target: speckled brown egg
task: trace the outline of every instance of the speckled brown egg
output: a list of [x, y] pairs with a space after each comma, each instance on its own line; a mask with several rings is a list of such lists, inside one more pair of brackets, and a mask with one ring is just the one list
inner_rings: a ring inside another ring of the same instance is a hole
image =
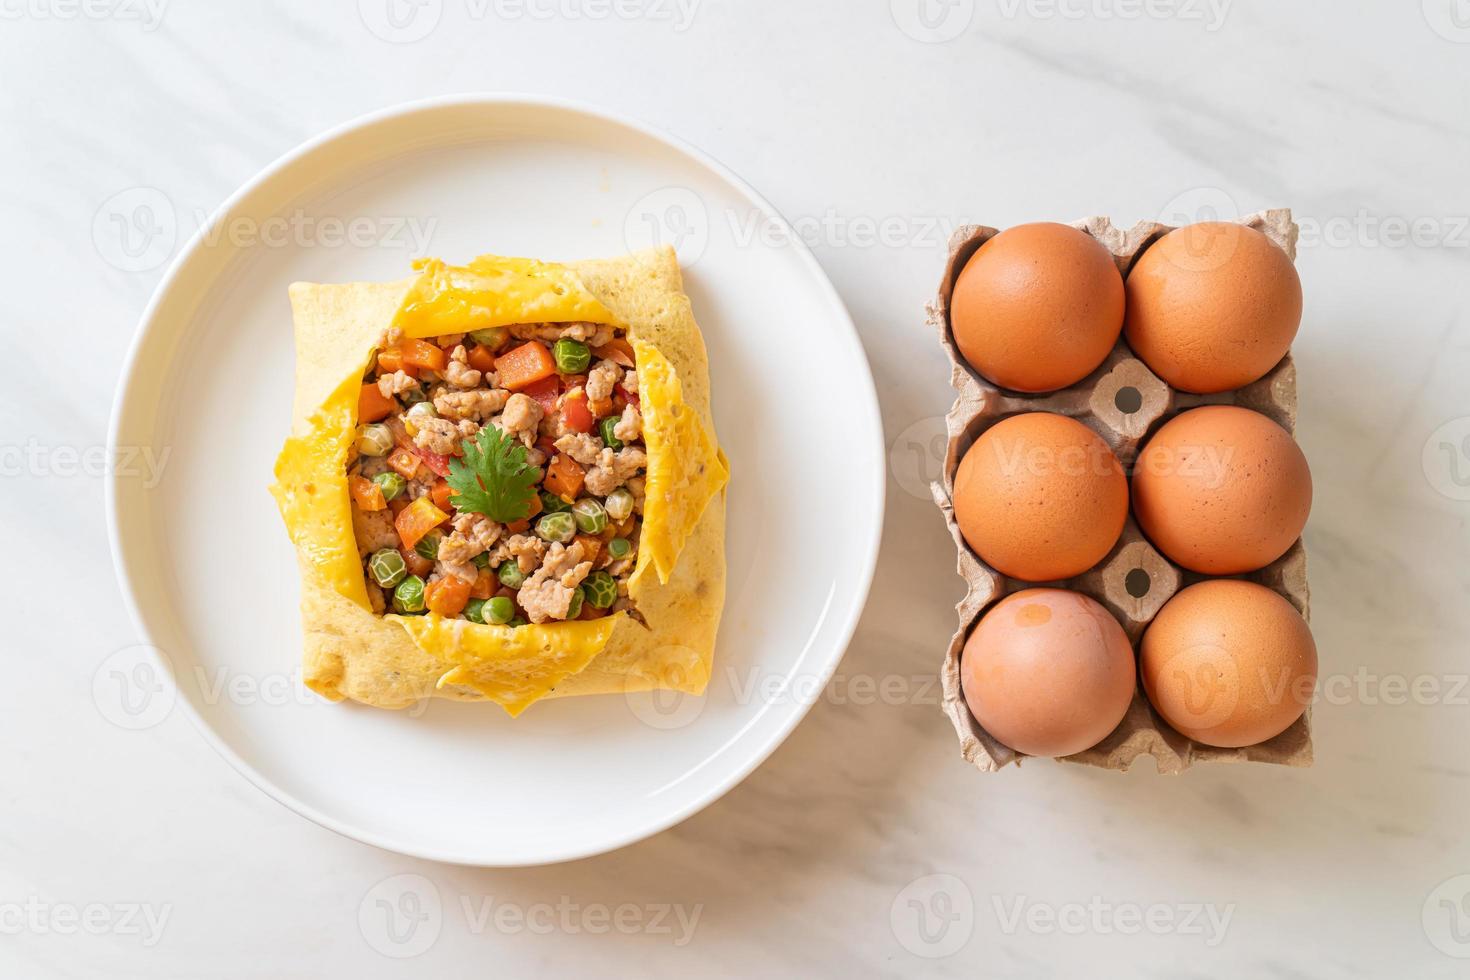
[[1131, 646], [1121, 626], [1099, 603], [1079, 593], [1058, 589], [1028, 589], [1006, 597], [984, 615], [966, 642], [961, 659], [961, 685], [968, 707], [984, 730], [1005, 745], [1028, 755], [1055, 757], [1076, 754], [1097, 744], [1116, 728], [1127, 712], [1135, 687], [1136, 668]]
[[1125, 336], [1130, 347], [1158, 376], [1175, 388], [1194, 393], [1217, 393], [1244, 386], [1264, 376], [1286, 355], [1298, 330], [1304, 309], [1301, 281], [1290, 258], [1261, 231], [1234, 223], [1209, 222], [1178, 228], [1145, 249], [1128, 274]]
[[1103, 559], [1119, 538], [1128, 513], [1128, 485], [1120, 462], [1099, 435], [1075, 419], [1038, 411], [1006, 418], [985, 430], [966, 453], [957, 470], [954, 487], [954, 512], [963, 536], [981, 559], [1006, 576], [1033, 582], [1057, 581], [1083, 573]]
[[1287, 599], [1260, 584], [1237, 580], [1210, 580], [1185, 588], [1163, 607], [1143, 637], [1139, 658], [1144, 687], [1151, 704], [1170, 726], [1195, 741], [1218, 747], [1242, 747], [1266, 741], [1289, 728], [1303, 713], [1310, 700], [1318, 671], [1317, 652], [1308, 624]]
[[1311, 509], [1312, 481], [1306, 458], [1289, 433], [1264, 415], [1238, 406], [1208, 406], [1187, 411], [1170, 420], [1147, 442], [1135, 465], [1132, 483], [1133, 510], [1141, 530], [1166, 557], [1189, 570], [1216, 575], [1238, 574], [1259, 569], [1281, 557], [1301, 535]]
[[1125, 293], [1122, 277], [1106, 247], [1082, 231], [1058, 223], [1032, 223], [1006, 229], [985, 242], [963, 267], [954, 288], [950, 306], [950, 320], [955, 342], [966, 361], [982, 376], [1002, 388], [1031, 393], [1057, 390], [1081, 380], [1099, 366], [1117, 342], [1124, 321]]

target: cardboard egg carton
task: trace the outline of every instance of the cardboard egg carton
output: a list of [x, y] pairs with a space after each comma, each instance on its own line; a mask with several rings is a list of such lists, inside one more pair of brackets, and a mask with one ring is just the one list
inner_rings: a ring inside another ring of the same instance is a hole
[[[1071, 387], [1046, 395], [1020, 395], [1001, 390], [978, 376], [959, 355], [949, 324], [949, 303], [957, 277], [971, 256], [998, 229], [968, 225], [955, 231], [937, 300], [929, 308], [929, 318], [951, 360], [956, 400], [946, 418], [948, 439], [941, 480], [931, 487], [958, 549], [958, 570], [969, 588], [957, 608], [960, 624], [949, 645], [942, 669], [943, 709], [954, 724], [964, 757], [982, 771], [995, 771], [1027, 757], [998, 742], [980, 727], [965, 704], [960, 681], [960, 657], [965, 640], [983, 612], [1008, 593], [1042, 584], [1077, 590], [1099, 601], [1119, 619], [1135, 648], [1145, 629], [1165, 603], [1182, 588], [1208, 577], [1176, 567], [1152, 547], [1130, 516], [1120, 539], [1104, 561], [1079, 577], [1056, 583], [1030, 583], [1008, 578], [982, 562], [965, 542], [954, 516], [952, 498], [956, 469], [964, 453], [984, 429], [1011, 415], [1043, 410], [1073, 417], [1099, 433], [1129, 471], [1142, 445], [1166, 420], [1181, 411], [1206, 404], [1235, 404], [1264, 413], [1290, 432], [1295, 430], [1297, 399], [1295, 369], [1289, 354], [1264, 378], [1236, 391], [1204, 396], [1174, 390], [1150, 371], [1121, 340], [1096, 372]], [[1159, 772], [1177, 773], [1197, 762], [1263, 762], [1306, 767], [1312, 760], [1310, 710], [1283, 733], [1267, 742], [1243, 748], [1217, 748], [1194, 742], [1173, 730], [1154, 712], [1138, 682], [1128, 713], [1118, 727], [1096, 747], [1061, 760], [1124, 771], [1141, 755], [1152, 756]], [[1125, 231], [1098, 216], [1073, 224], [1107, 247], [1125, 278], [1136, 257], [1173, 227], [1145, 221]], [[1245, 577], [1279, 592], [1307, 617], [1309, 604], [1305, 553], [1299, 540], [1281, 560]], [[1263, 211], [1238, 220], [1263, 232], [1295, 261], [1298, 230], [1288, 209]]]

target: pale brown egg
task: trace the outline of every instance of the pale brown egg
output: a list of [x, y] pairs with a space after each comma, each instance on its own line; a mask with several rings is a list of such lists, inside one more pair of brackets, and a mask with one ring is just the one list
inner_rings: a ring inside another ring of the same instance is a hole
[[1175, 388], [1194, 393], [1217, 393], [1241, 387], [1263, 377], [1287, 354], [1302, 319], [1303, 296], [1300, 278], [1290, 258], [1261, 231], [1234, 223], [1207, 222], [1176, 229], [1145, 249], [1128, 274], [1125, 337], [1130, 347], [1158, 376]]
[[965, 644], [961, 662], [961, 683], [966, 702], [979, 724], [997, 740], [1024, 754], [1053, 757], [1075, 754], [1096, 745], [1117, 727], [1128, 710], [1135, 688], [1136, 669], [1132, 649], [1122, 628], [1101, 604], [1079, 593], [1058, 589], [1029, 589], [1008, 596], [985, 613]]
[[1029, 393], [1052, 391], [1076, 383], [1097, 368], [1116, 344], [1123, 325], [1125, 294], [1122, 277], [1106, 247], [1084, 232], [1055, 222], [1015, 226], [992, 237], [970, 258], [957, 279], [950, 304], [950, 319], [955, 342], [967, 362], [983, 377], [1004, 388]]
[[1239, 747], [1257, 744], [1281, 734], [1301, 716], [1310, 700], [1318, 671], [1317, 651], [1308, 624], [1288, 600], [1264, 586], [1240, 580], [1210, 580], [1185, 588], [1163, 607], [1145, 633], [1140, 650], [1140, 667], [1146, 694], [1159, 715], [1173, 728], [1195, 741], [1218, 747]]
[[955, 515], [963, 536], [981, 559], [1006, 576], [1033, 582], [1057, 581], [1083, 573], [1103, 559], [1118, 540], [1128, 513], [1128, 485], [1120, 462], [1098, 434], [1073, 418], [1037, 411], [1004, 419], [984, 431], [963, 457], [956, 474], [953, 499]]
[[1312, 505], [1312, 479], [1305, 456], [1290, 434], [1262, 414], [1236, 406], [1206, 406], [1182, 413], [1169, 421], [1148, 441], [1136, 462], [1132, 482], [1133, 511], [1140, 527], [1156, 548], [1176, 564], [1197, 572], [1219, 575], [1237, 574], [1259, 569], [1284, 555], [1301, 535]]

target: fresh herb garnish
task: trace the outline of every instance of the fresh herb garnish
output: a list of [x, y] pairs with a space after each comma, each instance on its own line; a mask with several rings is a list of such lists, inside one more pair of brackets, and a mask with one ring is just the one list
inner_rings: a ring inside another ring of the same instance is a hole
[[463, 458], [450, 459], [447, 483], [456, 493], [449, 501], [457, 510], [476, 512], [502, 524], [527, 519], [531, 513], [541, 472], [527, 462], [527, 449], [515, 439], [494, 426], [486, 424], [475, 438], [463, 441]]

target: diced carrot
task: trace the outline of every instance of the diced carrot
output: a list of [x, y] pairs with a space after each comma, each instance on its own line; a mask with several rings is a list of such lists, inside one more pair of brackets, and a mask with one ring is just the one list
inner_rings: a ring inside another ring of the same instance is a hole
[[596, 420], [613, 414], [615, 406], [613, 400], [608, 398], [591, 401], [589, 404], [589, 410]]
[[422, 577], [431, 573], [434, 567], [434, 562], [420, 555], [410, 547], [399, 548], [399, 553], [403, 557], [408, 573]]
[[608, 359], [625, 368], [635, 368], [635, 351], [627, 340], [620, 338], [615, 338], [605, 345], [593, 349], [592, 354], [599, 359]]
[[529, 520], [538, 516], [543, 511], [543, 503], [539, 495], [536, 495], [531, 498], [530, 505], [530, 509], [526, 519]]
[[394, 525], [405, 548], [411, 549], [430, 531], [446, 520], [449, 516], [438, 508], [429, 497], [420, 497], [398, 515]]
[[470, 597], [480, 599], [488, 599], [492, 597], [499, 585], [497, 578], [488, 568], [479, 569], [476, 581], [471, 588]]
[[366, 423], [377, 422], [395, 413], [399, 407], [396, 400], [383, 394], [375, 383], [363, 384], [360, 394], [358, 409], [359, 422]]
[[361, 510], [371, 512], [383, 510], [387, 505], [381, 487], [369, 479], [359, 476], [351, 476], [348, 482], [351, 497]]
[[562, 420], [566, 428], [575, 432], [586, 433], [591, 431], [596, 421], [593, 411], [589, 407], [586, 392], [582, 387], [571, 389], [561, 400]]
[[431, 498], [434, 504], [446, 513], [453, 510], [450, 499], [454, 492], [447, 482], [441, 479], [435, 482], [431, 490]]
[[574, 540], [582, 544], [584, 549], [583, 560], [595, 562], [601, 554], [603, 543], [599, 538], [583, 534], [577, 534]]
[[429, 583], [425, 590], [425, 601], [429, 610], [446, 617], [456, 617], [463, 611], [469, 600], [472, 584], [455, 575], [445, 575], [444, 577]]
[[566, 454], [558, 454], [550, 462], [543, 485], [547, 491], [568, 501], [573, 501], [582, 487], [586, 471], [576, 461]]
[[391, 453], [387, 460], [387, 465], [407, 480], [413, 480], [417, 474], [420, 464], [420, 459], [416, 454], [406, 449], [400, 448]]
[[598, 609], [589, 602], [584, 602], [578, 616], [578, 620], [590, 620], [600, 618], [606, 614], [606, 610]]
[[518, 534], [523, 533], [530, 528], [530, 519], [524, 519], [507, 523], [506, 526], [507, 532], [511, 534]]
[[494, 370], [496, 361], [493, 351], [483, 345], [477, 345], [468, 351], [467, 360], [470, 367], [487, 373]]
[[380, 351], [377, 357], [377, 365], [380, 372], [390, 374], [395, 372], [402, 371], [412, 377], [417, 377], [417, 368], [404, 363], [402, 350], [398, 348], [389, 348]]
[[442, 349], [431, 343], [415, 338], [405, 338], [400, 342], [403, 363], [409, 366], [442, 372], [448, 364], [448, 357]]
[[511, 350], [496, 359], [496, 370], [502, 388], [513, 391], [519, 391], [534, 383], [555, 375], [556, 371], [554, 359], [545, 345], [533, 340]]

